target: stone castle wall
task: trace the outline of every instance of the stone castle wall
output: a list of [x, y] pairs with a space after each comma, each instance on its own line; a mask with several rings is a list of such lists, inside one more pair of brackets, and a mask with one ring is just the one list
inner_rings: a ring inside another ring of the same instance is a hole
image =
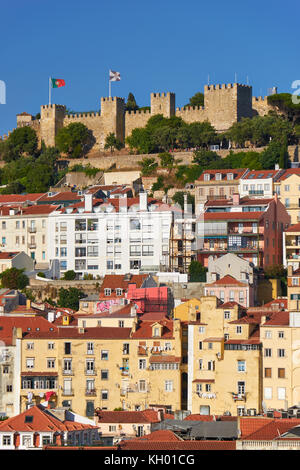
[[270, 108], [266, 99], [252, 98], [252, 86], [236, 84], [208, 85], [204, 87], [204, 107], [195, 107], [175, 108], [175, 93], [150, 93], [151, 111], [125, 112], [125, 102], [123, 98], [113, 97], [101, 98], [101, 113], [87, 113], [71, 115], [66, 115], [66, 107], [57, 104], [41, 106], [41, 119], [37, 120], [25, 112], [17, 116], [17, 126], [31, 125], [36, 131], [40, 142], [44, 141], [46, 145], [55, 146], [55, 137], [59, 129], [75, 122], [80, 122], [87, 126], [94, 138], [94, 149], [104, 150], [106, 136], [110, 133], [114, 133], [118, 139], [124, 142], [126, 137], [130, 135], [134, 128], [144, 127], [152, 115], [161, 114], [165, 117], [177, 116], [182, 118], [187, 123], [208, 121], [220, 132], [228, 130], [233, 123], [238, 121], [243, 117], [251, 117], [256, 114], [265, 115]]
[[252, 100], [252, 104], [253, 116], [258, 115], [262, 116], [267, 115], [270, 110], [273, 109], [272, 106], [269, 105], [267, 101], [267, 97], [263, 97], [259, 96], [261, 97], [253, 97]]

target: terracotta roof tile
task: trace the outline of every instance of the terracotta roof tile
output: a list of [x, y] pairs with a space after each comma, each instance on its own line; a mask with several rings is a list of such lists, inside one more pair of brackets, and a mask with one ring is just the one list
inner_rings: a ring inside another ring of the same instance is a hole
[[225, 275], [225, 276], [211, 283], [205, 285], [205, 287], [219, 286], [232, 286], [247, 287], [247, 284], [239, 281], [237, 279], [230, 275]]

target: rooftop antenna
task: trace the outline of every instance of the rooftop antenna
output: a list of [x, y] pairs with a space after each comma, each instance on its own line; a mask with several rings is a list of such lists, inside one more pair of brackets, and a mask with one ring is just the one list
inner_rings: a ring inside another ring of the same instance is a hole
[[235, 83], [237, 83], [237, 73], [235, 71]]
[[246, 81], [247, 85], [249, 85], [249, 78], [247, 74]]
[[208, 73], [208, 86], [210, 83], [210, 75]]

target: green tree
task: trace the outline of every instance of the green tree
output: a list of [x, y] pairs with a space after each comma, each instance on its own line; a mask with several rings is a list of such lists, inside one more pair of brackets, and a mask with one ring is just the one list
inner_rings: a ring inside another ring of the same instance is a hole
[[60, 288], [59, 293], [58, 301], [57, 303], [59, 307], [69, 308], [73, 310], [77, 311], [79, 307], [79, 300], [85, 296], [85, 294], [80, 290], [76, 288], [72, 287], [68, 289]]
[[74, 270], [69, 270], [65, 272], [64, 275], [63, 279], [66, 280], [75, 280], [76, 276], [76, 274]]
[[221, 158], [216, 152], [203, 149], [194, 152], [193, 159], [193, 163], [195, 163], [202, 167], [203, 169], [209, 167], [207, 166], [211, 164], [217, 162], [221, 160]]
[[158, 155], [159, 160], [160, 158], [160, 163], [161, 167], [171, 169], [173, 168], [175, 160], [173, 155], [168, 152], [163, 152]]
[[293, 126], [300, 121], [300, 104], [293, 103], [292, 99], [293, 95], [288, 93], [281, 93], [277, 94], [271, 95], [267, 97], [268, 104], [272, 106], [275, 110], [282, 114], [293, 123]]
[[123, 143], [118, 139], [116, 137], [114, 133], [109, 133], [106, 138], [105, 140], [105, 144], [104, 148], [106, 149], [110, 149], [112, 154], [115, 149], [119, 150], [123, 147]]
[[158, 191], [164, 188], [164, 177], [161, 175], [159, 175], [156, 182], [152, 184], [151, 191], [152, 193], [156, 191]]
[[29, 126], [25, 126], [16, 129], [10, 134], [8, 139], [4, 141], [0, 147], [0, 154], [3, 160], [7, 162], [18, 159], [24, 154], [31, 155], [35, 155], [37, 150], [37, 146], [38, 142], [36, 132]]
[[56, 136], [56, 144], [59, 151], [66, 154], [70, 157], [75, 158], [85, 155], [90, 148], [92, 144], [92, 140], [91, 133], [85, 125], [81, 123], [72, 123], [67, 126], [60, 129]]
[[195, 196], [190, 194], [191, 193], [186, 193], [182, 191], [177, 191], [173, 196], [172, 198], [173, 202], [179, 204], [181, 207], [183, 211], [184, 209], [184, 195], [187, 194], [187, 204], [192, 206], [192, 211], [194, 214], [195, 206]]
[[156, 170], [158, 166], [158, 163], [154, 160], [156, 159], [151, 157], [147, 158], [147, 157], [142, 160], [138, 162], [141, 167], [142, 175], [147, 176], [153, 174]]
[[147, 154], [155, 152], [157, 150], [157, 146], [155, 144], [153, 139], [152, 134], [148, 128], [136, 128], [132, 131], [131, 135], [126, 138], [126, 142], [129, 146], [131, 150], [135, 150], [141, 154]]
[[24, 273], [24, 269], [10, 268], [1, 273], [0, 276], [2, 288], [3, 287], [11, 289], [21, 290], [25, 288], [29, 283], [29, 279], [28, 278]]
[[126, 105], [125, 110], [128, 111], [135, 111], [140, 108], [139, 107], [136, 102], [134, 95], [131, 93], [129, 93], [128, 96]]
[[185, 106], [194, 106], [192, 107], [204, 106], [204, 94], [200, 92], [196, 92], [191, 98], [190, 97], [189, 104]]
[[189, 271], [189, 281], [192, 282], [206, 282], [206, 276], [207, 268], [206, 268], [199, 262], [195, 260], [194, 260], [190, 262]]

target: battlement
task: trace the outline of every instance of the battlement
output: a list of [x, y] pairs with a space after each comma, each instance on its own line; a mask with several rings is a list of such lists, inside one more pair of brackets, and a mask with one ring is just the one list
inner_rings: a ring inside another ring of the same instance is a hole
[[46, 105], [42, 105], [41, 108], [44, 109], [53, 109], [64, 110], [65, 108], [65, 106], [63, 105], [53, 104], [50, 104]]
[[124, 98], [118, 97], [101, 97], [101, 102], [113, 102], [120, 101], [124, 102]]
[[260, 96], [258, 97], [252, 97], [252, 101], [257, 102], [267, 102], [267, 96], [264, 97]]
[[168, 93], [163, 92], [161, 93], [151, 93], [151, 98], [161, 98], [175, 96], [175, 93], [171, 92], [166, 92]]
[[205, 107], [203, 106], [185, 106], [183, 107], [178, 107], [176, 108], [176, 112], [187, 112], [193, 110], [197, 110], [204, 111], [205, 109]]
[[69, 114], [65, 116], [65, 118], [70, 120], [75, 119], [86, 118], [88, 117], [93, 118], [97, 118], [101, 116], [101, 113], [99, 112], [97, 113], [79, 113]]
[[130, 114], [134, 115], [143, 114], [141, 115], [148, 114], [150, 117], [151, 111], [149, 110], [129, 110], [125, 111], [126, 116], [127, 115], [132, 115]]
[[204, 90], [205, 92], [209, 91], [218, 90], [232, 89], [239, 88], [249, 89], [253, 88], [249, 85], [242, 84], [238, 83], [230, 83], [228, 84], [224, 84], [206, 85], [204, 86]]

